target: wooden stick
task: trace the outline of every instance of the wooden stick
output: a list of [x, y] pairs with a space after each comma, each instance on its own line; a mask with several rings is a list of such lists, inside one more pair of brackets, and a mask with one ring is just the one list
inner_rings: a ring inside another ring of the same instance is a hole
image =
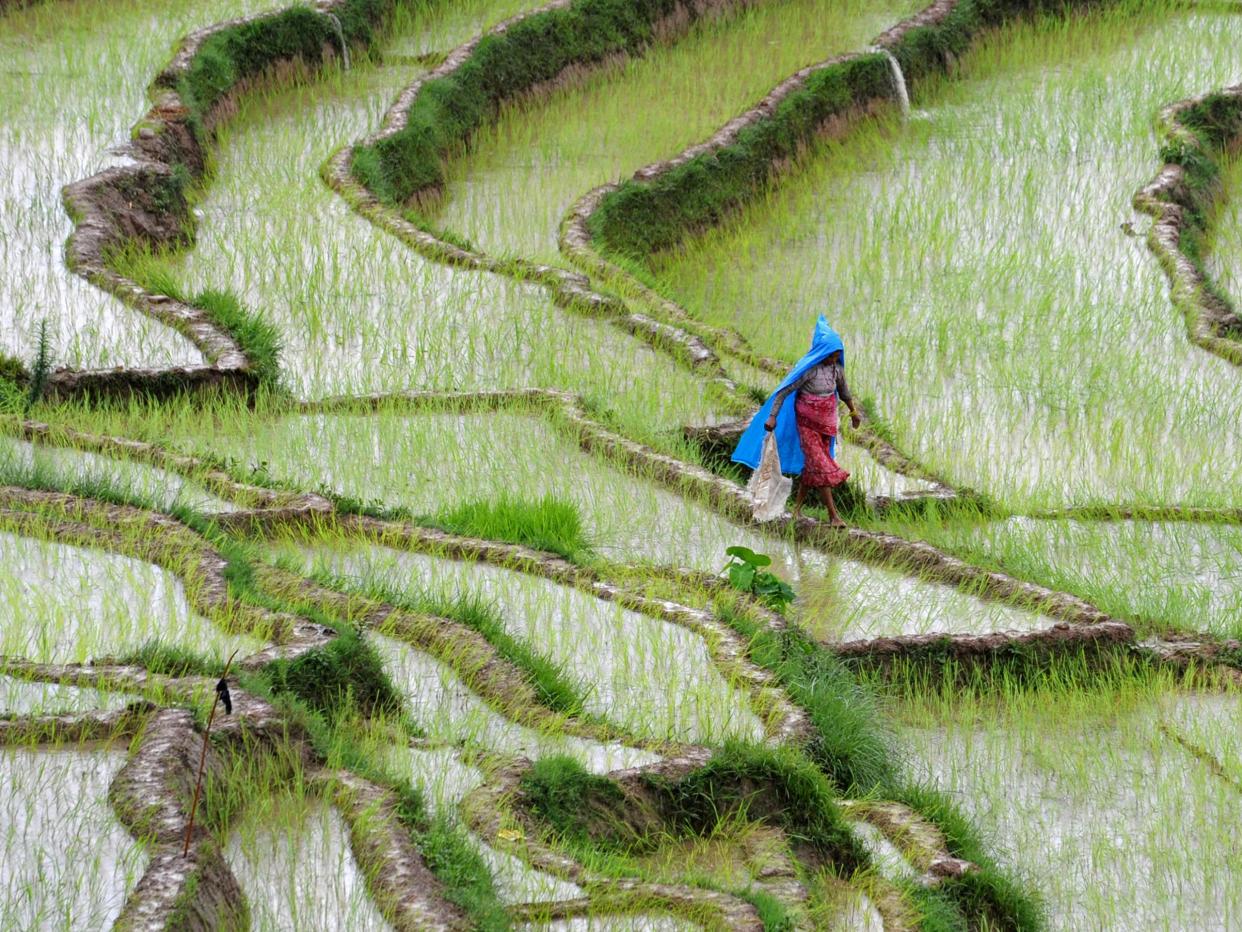
[[[202, 747], [196, 780], [195, 792], [189, 817], [183, 849], [183, 858], [188, 856], [189, 849], [196, 812], [200, 797], [207, 750], [210, 731], [220, 696], [218, 690], [212, 704], [204, 734]], [[228, 659], [221, 680], [226, 680], [233, 661], [238, 651], [234, 650]]]

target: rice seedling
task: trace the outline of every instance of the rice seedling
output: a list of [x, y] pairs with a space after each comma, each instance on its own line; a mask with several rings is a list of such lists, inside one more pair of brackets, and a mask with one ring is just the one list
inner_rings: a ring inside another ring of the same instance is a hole
[[468, 153], [448, 163], [448, 179], [443, 195], [427, 211], [435, 225], [465, 236], [487, 251], [558, 263], [557, 231], [565, 211], [574, 200], [598, 184], [621, 179], [647, 163], [670, 156], [703, 139], [798, 68], [864, 45], [872, 36], [919, 7], [918, 2], [836, 3], [799, 0], [754, 5], [706, 19], [677, 41], [658, 45], [641, 57], [616, 62], [594, 73], [572, 78], [551, 95], [519, 100], [505, 107], [497, 121], [474, 134]]
[[[786, 546], [719, 517], [691, 498], [659, 488], [647, 477], [582, 452], [543, 419], [515, 414], [416, 415], [390, 411], [369, 415], [313, 415], [256, 421], [251, 414], [228, 411], [219, 415], [209, 444], [191, 426], [161, 421], [157, 430], [181, 436], [185, 447], [230, 458], [241, 469], [258, 469], [260, 475], [305, 488], [324, 488], [358, 502], [396, 506], [438, 525], [464, 506], [503, 502], [507, 497], [534, 503], [548, 496], [574, 505], [581, 516], [585, 538], [595, 553], [611, 560], [679, 565], [714, 572], [723, 565], [725, 548], [738, 543], [775, 556], [778, 572], [796, 582], [807, 565], [815, 572], [826, 566], [823, 555]], [[880, 472], [867, 470], [865, 455], [847, 450], [842, 461], [860, 467], [866, 483]], [[684, 454], [686, 447], [670, 447]]]
[[380, 415], [372, 416], [315, 416], [277, 421], [268, 432], [247, 431], [243, 447], [224, 446], [241, 463], [263, 463], [268, 474], [306, 487], [318, 483], [355, 499], [375, 498], [429, 517], [432, 524], [445, 525], [444, 515], [502, 489], [529, 501], [549, 495], [576, 505], [594, 551], [609, 560], [682, 566], [715, 573], [723, 568], [727, 547], [740, 544], [774, 557], [774, 572], [794, 584], [801, 598], [795, 612], [817, 637], [845, 640], [893, 634], [1037, 629], [1051, 623], [1048, 619], [855, 561], [841, 560], [741, 528], [684, 496], [672, 494], [635, 475], [585, 455], [537, 419], [512, 415]]
[[616, 743], [603, 744], [550, 731], [536, 730], [515, 724], [491, 709], [445, 665], [391, 638], [377, 634], [375, 641], [394, 680], [402, 691], [413, 721], [431, 740], [454, 744], [461, 743], [480, 748], [490, 748], [513, 755], [536, 756], [552, 753], [568, 754], [592, 769], [601, 771], [651, 762], [655, 755]]
[[0, 924], [3, 928], [65, 930], [109, 927], [146, 866], [144, 846], [132, 839], [110, 810], [107, 798], [108, 785], [125, 761], [124, 746], [53, 746], [8, 746], [0, 749], [0, 874], [5, 880], [6, 894], [0, 906]]
[[0, 476], [6, 476], [17, 484], [28, 485], [29, 475], [39, 475], [45, 484], [60, 487], [102, 485], [111, 486], [133, 498], [142, 500], [165, 512], [181, 507], [204, 513], [235, 511], [235, 505], [212, 494], [200, 484], [162, 469], [138, 462], [116, 459], [70, 447], [51, 447], [0, 437]]
[[[417, 389], [465, 389], [546, 386], [578, 390], [612, 404], [643, 425], [671, 426], [701, 418], [712, 408], [706, 387], [667, 358], [605, 323], [555, 309], [539, 287], [428, 262], [354, 212], [318, 178], [318, 168], [334, 149], [371, 129], [393, 96], [425, 68], [385, 49], [374, 60], [357, 62], [348, 72], [332, 70], [322, 79], [266, 90], [245, 99], [237, 116], [219, 134], [215, 171], [197, 203], [198, 224], [195, 248], [158, 265], [186, 294], [207, 290], [230, 292], [280, 330], [284, 383], [296, 396], [313, 397], [339, 393]], [[407, 22], [407, 33], [421, 25]]]
[[68, 1], [6, 10], [0, 32], [0, 57], [6, 64], [0, 76], [0, 159], [7, 168], [0, 179], [0, 235], [4, 244], [6, 274], [0, 285], [0, 331], [5, 352], [23, 357], [36, 338], [39, 321], [46, 320], [58, 363], [76, 366], [163, 365], [201, 362], [199, 352], [179, 334], [141, 315], [71, 273], [64, 265], [62, 245], [72, 225], [60, 202], [60, 186], [89, 176], [111, 163], [107, 148], [127, 139], [130, 127], [147, 108], [146, 86], [166, 61], [172, 42], [191, 29], [274, 5], [266, 0], [174, 0], [156, 6], [143, 0], [128, 0], [105, 9], [91, 2]]
[[181, 581], [166, 571], [139, 560], [110, 553], [6, 533], [0, 534], [0, 554], [9, 571], [0, 576], [0, 598], [7, 620], [0, 634], [0, 654], [41, 662], [77, 662], [122, 653], [158, 636], [171, 643], [226, 656], [235, 647], [248, 654], [262, 644], [247, 636], [227, 634], [192, 610]]
[[[547, 387], [580, 393], [592, 417], [664, 454], [695, 464], [714, 462], [681, 428], [742, 413], [692, 371], [606, 323], [559, 310], [531, 283], [430, 263], [353, 211], [317, 174], [331, 152], [373, 130], [394, 97], [450, 48], [535, 0], [401, 4], [387, 36], [368, 54], [250, 87], [219, 131], [208, 172], [193, 196], [198, 238], [181, 252], [113, 256], [134, 278], [212, 306], [251, 333], [270, 377], [256, 397], [36, 406], [41, 420], [200, 454], [241, 481], [327, 495], [342, 514], [373, 515], [554, 553], [569, 585], [516, 569], [384, 548], [322, 526], [248, 538], [210, 517], [237, 509], [194, 478], [96, 453], [0, 438], [0, 483], [166, 512], [182, 524], [146, 522], [132, 510], [32, 504], [13, 492], [0, 539], [0, 656], [75, 663], [106, 658], [169, 677], [203, 676], [198, 693], [147, 690], [148, 701], [189, 705], [199, 723], [225, 656], [261, 649], [256, 617], [300, 615], [304, 643], [234, 683], [289, 725], [267, 750], [214, 743], [228, 773], [206, 783], [201, 823], [225, 851], [257, 929], [388, 928], [392, 903], [363, 836], [381, 822], [414, 848], [472, 928], [681, 929], [719, 921], [648, 900], [609, 879], [729, 894], [769, 928], [1226, 928], [1242, 923], [1236, 844], [1242, 770], [1237, 691], [1195, 691], [1225, 676], [1173, 673], [1127, 649], [978, 668], [952, 661], [845, 665], [838, 642], [895, 635], [1042, 630], [1052, 618], [904, 571], [837, 557], [749, 525], [580, 439], [571, 419], [536, 407], [415, 414], [397, 407], [325, 415], [291, 400], [370, 391]], [[1108, 8], [1033, 19], [989, 34], [941, 79], [920, 82], [908, 121], [884, 113], [805, 151], [755, 204], [638, 270], [705, 321], [737, 327], [761, 353], [791, 358], [802, 351], [808, 310], [828, 305], [850, 344], [852, 381], [884, 417], [874, 422], [936, 473], [986, 493], [978, 508], [858, 516], [867, 527], [928, 541], [976, 563], [1079, 595], [1152, 636], [1181, 630], [1239, 637], [1239, 531], [1231, 524], [1109, 519], [1108, 506], [1237, 505], [1237, 370], [1189, 344], [1128, 201], [1156, 168], [1152, 117], [1162, 104], [1226, 83], [1242, 66], [1241, 20], [1216, 7], [1124, 0]], [[919, 4], [785, 0], [711, 16], [683, 35], [511, 103], [446, 163], [447, 185], [415, 218], [498, 253], [558, 262], [554, 235], [566, 206], [588, 189], [700, 140], [802, 65], [860, 45]], [[29, 396], [37, 321], [46, 315], [52, 364], [197, 362], [189, 344], [74, 279], [61, 265], [58, 185], [94, 171], [144, 108], [145, 87], [185, 27], [263, 7], [252, 0], [124, 1], [106, 13], [64, 0], [0, 14], [0, 151], [16, 169], [0, 183], [0, 236], [11, 273], [0, 287], [0, 409], [20, 412]], [[125, 759], [120, 747], [10, 744], [0, 751], [0, 870], [11, 894], [0, 908], [2, 928], [101, 928], [112, 923], [156, 847], [130, 838], [108, 811], [108, 785]], [[665, 829], [602, 831], [590, 805], [619, 791], [608, 772], [669, 762], [671, 741], [709, 746], [689, 775], [654, 769], [639, 782], [673, 807]], [[0, 663], [0, 718], [117, 709], [127, 695], [24, 680]], [[773, 556], [765, 593], [796, 596], [779, 619], [728, 585], [731, 546]], [[976, 866], [925, 888], [925, 861], [867, 805], [905, 811], [937, 854]], [[927, 489], [846, 443], [840, 457], [860, 491], [888, 496]], [[1208, 260], [1223, 289], [1235, 289], [1237, 205], [1222, 203]], [[472, 805], [501, 778], [519, 781], [486, 826]], [[758, 392], [772, 388], [771, 375], [729, 358], [725, 370]], [[350, 807], [350, 776], [379, 789], [383, 807]], [[582, 875], [531, 854], [539, 844], [573, 859]], [[601, 582], [625, 587], [621, 605], [587, 594]], [[779, 885], [796, 878], [809, 898], [792, 904]]]
[[250, 905], [251, 928], [265, 932], [288, 930], [307, 931], [338, 927], [377, 931], [391, 928], [367, 894], [364, 876], [350, 853], [348, 833], [338, 813], [326, 804], [293, 790], [263, 798], [253, 803], [231, 835], [225, 855]]
[[540, 418], [500, 414], [408, 416], [393, 412], [370, 416], [330, 415], [284, 418], [259, 425], [245, 421], [223, 426], [209, 450], [231, 457], [241, 466], [256, 466], [272, 477], [306, 487], [322, 486], [361, 502], [381, 501], [442, 524], [456, 512], [476, 502], [496, 502], [508, 496], [531, 502], [551, 496], [574, 505], [583, 519], [583, 532], [595, 552], [613, 559], [640, 560], [718, 570], [725, 547], [740, 541], [764, 551], [761, 538], [714, 516], [704, 508], [584, 454]]
[[1144, 633], [1208, 632], [1225, 637], [1240, 637], [1242, 612], [1242, 534], [1236, 526], [1220, 523], [1125, 521], [1082, 521], [1013, 517], [975, 522], [925, 522], [900, 526], [900, 532], [917, 535], [985, 566], [993, 566], [1062, 591], [1072, 592], [1116, 616], [1134, 621]]
[[660, 914], [643, 914], [629, 915], [621, 914], [578, 917], [515, 925], [514, 929], [520, 932], [680, 932], [700, 928], [697, 923]]
[[1166, 678], [1128, 677], [1108, 685], [1072, 684], [993, 695], [938, 692], [904, 702], [902, 738], [909, 750], [912, 771], [937, 781], [1000, 847], [1003, 861], [1046, 893], [1056, 927], [1135, 928], [1229, 927], [1239, 910], [1237, 876], [1242, 867], [1228, 829], [1242, 800], [1242, 796], [1160, 729], [1161, 707], [1185, 701]]
[[455, 592], [467, 589], [492, 599], [510, 635], [524, 641], [557, 663], [578, 682], [591, 685], [585, 696], [585, 710], [611, 721], [627, 733], [662, 740], [718, 743], [726, 737], [762, 738], [763, 730], [742, 693], [722, 680], [698, 635], [636, 614], [548, 581], [485, 565], [473, 566], [416, 554], [373, 548], [346, 552], [317, 548], [308, 557], [336, 575], [379, 580], [383, 586], [401, 591], [404, 579], [417, 578], [434, 591]]
[[[1237, 18], [1140, 2], [1084, 16], [1040, 20], [1000, 31], [963, 57], [958, 74], [920, 90], [910, 122], [872, 121], [838, 142], [828, 142], [737, 220], [653, 261], [652, 273], [664, 289], [709, 322], [739, 327], [761, 351], [792, 358], [802, 351], [809, 315], [825, 308], [850, 345], [854, 391], [875, 396], [902, 447], [959, 485], [976, 488], [1016, 509], [1115, 501], [1230, 504], [1237, 485], [1237, 370], [1188, 343], [1183, 320], [1170, 306], [1163, 277], [1141, 239], [1125, 232], [1145, 224], [1127, 205], [1154, 170], [1152, 117], [1162, 105], [1212, 87], [1242, 67]], [[1159, 361], [1160, 378], [1143, 375]]]
[[[483, 774], [475, 768], [463, 763], [458, 752], [448, 749], [431, 750], [394, 748], [392, 767], [399, 771], [403, 766], [409, 770], [413, 782], [427, 800], [434, 817], [444, 819], [455, 819], [463, 796], [484, 782]], [[581, 889], [574, 884], [533, 868], [515, 855], [490, 847], [471, 834], [469, 839], [488, 867], [499, 898], [506, 903], [513, 903], [570, 899], [581, 895]], [[653, 759], [643, 755], [636, 755], [630, 759], [637, 765]], [[593, 761], [594, 766], [601, 766], [598, 761]]]
[[852, 561], [839, 560], [830, 562], [821, 572], [806, 577], [800, 587], [796, 613], [807, 630], [817, 638], [825, 641], [862, 639], [898, 635], [938, 633], [949, 634], [1039, 630], [1054, 624], [1053, 618], [1001, 603], [984, 601], [965, 592], [897, 572]]
[[107, 693], [89, 688], [77, 687], [65, 684], [30, 681], [3, 674], [4, 666], [0, 660], [0, 716], [48, 715], [77, 713], [93, 710], [109, 710], [121, 708], [131, 701], [131, 697], [118, 693]]

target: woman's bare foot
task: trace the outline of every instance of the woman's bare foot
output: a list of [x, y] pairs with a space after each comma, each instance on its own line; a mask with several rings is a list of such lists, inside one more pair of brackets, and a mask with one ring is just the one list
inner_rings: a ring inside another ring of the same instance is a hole
[[821, 498], [825, 507], [828, 511], [830, 516], [830, 526], [837, 528], [845, 528], [846, 524], [841, 517], [835, 505], [835, 502], [830, 488], [825, 487], [821, 489]]

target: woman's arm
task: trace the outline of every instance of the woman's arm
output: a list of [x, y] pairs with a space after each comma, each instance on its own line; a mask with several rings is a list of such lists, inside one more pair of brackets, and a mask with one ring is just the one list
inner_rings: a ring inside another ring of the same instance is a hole
[[851, 392], [846, 381], [843, 367], [838, 367], [836, 375], [837, 390], [839, 398], [850, 409], [851, 423], [852, 427], [856, 429], [861, 425], [861, 416], [856, 406]]
[[786, 398], [809, 380], [812, 371], [808, 370], [797, 380], [776, 393], [769, 416], [765, 424], [765, 429], [770, 431], [775, 428], [777, 416]]

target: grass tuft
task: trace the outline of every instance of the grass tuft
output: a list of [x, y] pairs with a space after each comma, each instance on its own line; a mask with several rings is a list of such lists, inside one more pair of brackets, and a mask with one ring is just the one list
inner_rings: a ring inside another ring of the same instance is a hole
[[194, 676], [220, 676], [224, 667], [219, 659], [154, 637], [134, 649], [109, 659], [116, 664], [141, 666], [149, 672], [173, 677]]
[[307, 652], [294, 659], [277, 659], [264, 668], [261, 675], [274, 694], [288, 693], [305, 703], [310, 708], [331, 719], [354, 707], [366, 714], [381, 713], [399, 714], [402, 707], [402, 696], [390, 679], [377, 652], [360, 631], [350, 626], [341, 626], [337, 637], [324, 646]]
[[278, 387], [282, 341], [279, 330], [262, 316], [244, 306], [237, 297], [227, 291], [205, 290], [197, 295], [190, 303], [208, 312], [214, 321], [229, 332], [243, 349], [256, 376], [261, 384], [273, 389]]
[[501, 932], [510, 928], [508, 913], [498, 895], [487, 865], [462, 828], [450, 820], [437, 817], [426, 831], [418, 835], [419, 848], [428, 865], [443, 885], [446, 898], [460, 906], [470, 915], [472, 928], [486, 932]]
[[607, 778], [590, 773], [576, 760], [567, 756], [549, 756], [537, 760], [521, 781], [521, 790], [531, 811], [545, 821], [559, 837], [568, 842], [613, 849], [629, 847], [636, 839], [624, 820], [625, 798], [617, 784]]
[[532, 501], [504, 494], [495, 499], [465, 502], [437, 515], [431, 523], [454, 533], [519, 544], [558, 554], [572, 561], [581, 562], [591, 555], [591, 543], [580, 512], [574, 503], [551, 495]]
[[834, 654], [793, 625], [777, 633], [727, 606], [718, 608], [721, 619], [750, 639], [749, 656], [752, 661], [775, 675], [796, 703], [807, 711], [818, 734], [807, 752], [842, 791], [863, 794], [887, 783], [893, 778], [891, 740], [873, 698]]

